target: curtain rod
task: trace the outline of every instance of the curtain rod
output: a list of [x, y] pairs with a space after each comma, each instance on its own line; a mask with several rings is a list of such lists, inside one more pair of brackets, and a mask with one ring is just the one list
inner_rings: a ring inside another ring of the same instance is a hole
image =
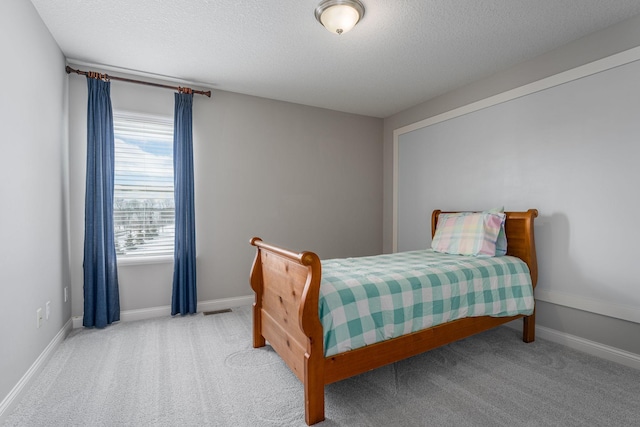
[[182, 93], [192, 93], [196, 94], [205, 95], [208, 97], [211, 97], [211, 91], [194, 90], [190, 88], [183, 87], [177, 86], [173, 86], [131, 79], [121, 77], [111, 76], [107, 74], [102, 74], [94, 72], [88, 72], [74, 69], [67, 65], [65, 69], [68, 75], [73, 72], [77, 74], [92, 77], [99, 78], [105, 80], [116, 80], [140, 84], [157, 87], [172, 89], [176, 90]]

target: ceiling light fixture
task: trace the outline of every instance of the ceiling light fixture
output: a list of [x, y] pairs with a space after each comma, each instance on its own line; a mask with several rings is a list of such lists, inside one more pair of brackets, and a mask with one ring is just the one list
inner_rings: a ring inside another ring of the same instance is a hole
[[329, 31], [340, 35], [349, 31], [355, 26], [364, 15], [365, 10], [363, 4], [358, 0], [324, 0], [319, 4], [315, 10], [315, 18]]

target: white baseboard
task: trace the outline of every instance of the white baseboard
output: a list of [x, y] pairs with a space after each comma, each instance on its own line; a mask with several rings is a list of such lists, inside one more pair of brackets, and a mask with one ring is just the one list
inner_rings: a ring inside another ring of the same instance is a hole
[[[212, 300], [198, 302], [197, 309], [198, 312], [221, 310], [252, 304], [255, 298], [252, 294], [251, 296], [237, 297]], [[120, 314], [120, 321], [124, 322], [149, 319], [158, 317], [169, 316], [171, 312], [171, 306], [150, 307], [150, 308], [122, 311]], [[73, 328], [81, 328], [83, 320], [81, 316], [75, 316], [73, 319]]]
[[[536, 325], [536, 337], [548, 340], [603, 359], [611, 361], [640, 370], [640, 355], [602, 344], [576, 336], [545, 327]], [[522, 321], [515, 321], [507, 324], [512, 329], [522, 330]]]
[[61, 344], [72, 329], [72, 320], [69, 319], [27, 371], [0, 404], [0, 425], [3, 423], [4, 419], [14, 408], [18, 403], [22, 394], [28, 387], [33, 379], [42, 369], [46, 364], [60, 344]]

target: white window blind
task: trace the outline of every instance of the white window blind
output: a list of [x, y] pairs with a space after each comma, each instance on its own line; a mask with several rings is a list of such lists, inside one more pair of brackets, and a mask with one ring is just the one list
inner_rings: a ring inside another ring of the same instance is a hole
[[173, 165], [173, 123], [171, 118], [154, 117], [114, 112], [115, 159], [114, 198], [114, 229], [117, 258], [147, 257], [166, 255], [173, 255], [175, 223]]

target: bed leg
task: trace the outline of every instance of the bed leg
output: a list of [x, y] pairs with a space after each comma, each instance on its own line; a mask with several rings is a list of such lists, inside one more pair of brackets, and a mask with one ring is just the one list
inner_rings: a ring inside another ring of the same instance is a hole
[[266, 344], [266, 339], [262, 336], [261, 332], [262, 328], [261, 315], [261, 308], [255, 302], [253, 305], [253, 347], [256, 348], [264, 347]]
[[312, 425], [325, 420], [324, 408], [324, 383], [323, 368], [324, 360], [319, 360], [312, 364], [308, 354], [305, 354], [305, 379], [304, 383], [305, 405], [305, 420], [308, 425]]
[[535, 308], [533, 313], [529, 316], [523, 317], [523, 341], [526, 343], [534, 342], [535, 338]]

